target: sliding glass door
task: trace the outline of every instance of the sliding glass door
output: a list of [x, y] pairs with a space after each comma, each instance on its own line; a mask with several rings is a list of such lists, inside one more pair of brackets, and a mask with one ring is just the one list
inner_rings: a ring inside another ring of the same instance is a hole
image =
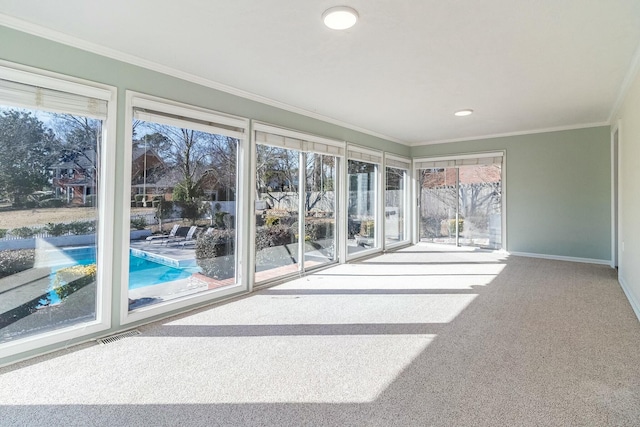
[[256, 282], [261, 282], [291, 273], [299, 271], [300, 267], [300, 251], [298, 243], [299, 235], [300, 175], [300, 151], [260, 144], [256, 148], [256, 220], [255, 243], [255, 262]]
[[366, 250], [379, 248], [380, 244], [377, 234], [378, 220], [377, 197], [378, 182], [377, 178], [379, 165], [362, 161], [348, 160], [348, 189], [349, 193], [348, 208], [348, 254], [355, 254]]
[[419, 170], [420, 199], [419, 208], [419, 219], [420, 241], [436, 243], [458, 244], [457, 236], [459, 235], [459, 220], [457, 231], [456, 222], [458, 217], [458, 168], [429, 168]]
[[[409, 236], [408, 229], [409, 221], [407, 221], [409, 211], [407, 208], [409, 200], [409, 172], [408, 168], [411, 162], [407, 161], [406, 168], [396, 167], [389, 167], [390, 160], [387, 158], [385, 172], [385, 189], [384, 196], [385, 210], [384, 214], [385, 236], [385, 248], [387, 248], [409, 242]], [[399, 161], [395, 163], [401, 164]]]
[[256, 165], [255, 198], [255, 284], [261, 284], [337, 261], [337, 233], [338, 171], [344, 150], [339, 143], [291, 131], [260, 124], [255, 134], [256, 145], [255, 152]]
[[416, 171], [418, 178], [419, 206], [419, 241], [470, 246], [493, 249], [502, 248], [502, 217], [503, 213], [502, 180], [502, 156], [494, 153], [485, 157], [442, 160], [416, 160]]
[[459, 208], [460, 218], [459, 243], [464, 245], [495, 249], [501, 248], [501, 206], [502, 196], [501, 165], [497, 164], [487, 165], [463, 166], [459, 167]]
[[336, 260], [336, 219], [337, 207], [336, 203], [337, 163], [338, 159], [334, 156], [312, 153], [306, 153], [305, 158], [305, 186], [304, 209], [304, 263], [306, 268], [322, 265]]

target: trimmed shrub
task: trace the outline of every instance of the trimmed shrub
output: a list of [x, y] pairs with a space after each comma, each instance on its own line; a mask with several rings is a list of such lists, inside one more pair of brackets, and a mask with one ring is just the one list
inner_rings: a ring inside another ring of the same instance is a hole
[[287, 226], [280, 225], [276, 225], [271, 227], [260, 227], [256, 229], [256, 250], [258, 251], [270, 247], [274, 247], [281, 246], [295, 242], [295, 232], [298, 230]]
[[48, 223], [44, 228], [45, 231], [50, 235], [55, 237], [57, 236], [61, 236], [68, 233], [69, 231], [69, 225], [62, 223]]
[[19, 227], [21, 228], [16, 228], [11, 230], [11, 234], [17, 237], [22, 238], [31, 238], [40, 231], [38, 228], [24, 227]]
[[131, 227], [137, 230], [144, 230], [148, 225], [147, 220], [142, 216], [138, 216], [130, 219], [130, 221]]
[[31, 268], [33, 268], [35, 260], [35, 249], [22, 249], [20, 250], [10, 250], [0, 251], [0, 278], [9, 276]]
[[196, 241], [196, 260], [204, 275], [208, 277], [219, 279], [225, 279], [235, 276], [235, 261], [233, 256], [235, 252], [235, 230], [223, 229], [201, 234]]
[[334, 225], [334, 221], [319, 221], [315, 222], [305, 222], [305, 240], [310, 240], [315, 241], [320, 239], [331, 238], [335, 235]]
[[33, 209], [37, 207], [38, 206], [38, 202], [33, 200], [29, 200], [24, 203], [24, 208], [29, 209]]
[[95, 232], [96, 228], [96, 221], [75, 221], [67, 225], [72, 234], [77, 235], [91, 234]]
[[[64, 206], [65, 205], [65, 201], [63, 199], [59, 198], [48, 198], [50, 199], [45, 199], [40, 201], [39, 203], [39, 207], [42, 208], [59, 208]], [[89, 197], [91, 196], [86, 196]]]
[[2, 239], [6, 237], [8, 230], [9, 229], [0, 229], [0, 239]]
[[95, 282], [97, 269], [96, 264], [91, 264], [89, 265], [78, 265], [58, 270], [54, 279], [53, 288], [58, 297], [62, 300], [68, 297], [68, 296], [91, 283]]
[[291, 257], [282, 253], [284, 252], [273, 250], [266, 250], [269, 248], [273, 248], [287, 245], [296, 242], [297, 227], [292, 227], [285, 225], [276, 225], [271, 227], [260, 227], [256, 228], [256, 263], [259, 265], [266, 265], [271, 264], [280, 265], [283, 261], [283, 256], [287, 259]]

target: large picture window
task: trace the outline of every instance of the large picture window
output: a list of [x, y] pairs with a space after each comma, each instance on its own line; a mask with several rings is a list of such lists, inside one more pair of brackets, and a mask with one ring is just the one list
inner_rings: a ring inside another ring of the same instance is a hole
[[[108, 247], [102, 246], [97, 230], [105, 228], [99, 213], [105, 166], [103, 146], [108, 112], [108, 104], [112, 91], [0, 67], [0, 207], [0, 350], [7, 344], [19, 344], [29, 337], [35, 346], [58, 340], [69, 338], [81, 328], [87, 333], [106, 328], [109, 321], [103, 317], [108, 304], [104, 280], [105, 271], [110, 271]], [[29, 84], [29, 80], [38, 81], [38, 86]]]
[[204, 121], [197, 109], [192, 116], [188, 108], [173, 108], [169, 105], [134, 97], [131, 136], [130, 231], [129, 235], [127, 304], [129, 312], [143, 310], [158, 304], [166, 304], [211, 291], [227, 288], [237, 283], [237, 234], [238, 155], [243, 129], [236, 123], [215, 122], [215, 115]]

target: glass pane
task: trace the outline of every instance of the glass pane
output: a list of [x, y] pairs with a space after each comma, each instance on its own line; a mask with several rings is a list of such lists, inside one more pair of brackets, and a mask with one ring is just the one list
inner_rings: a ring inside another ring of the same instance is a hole
[[457, 168], [452, 168], [438, 169], [419, 169], [420, 195], [420, 237], [421, 241], [456, 244], [456, 217], [458, 201], [457, 190]]
[[96, 319], [97, 272], [96, 253], [97, 192], [99, 171], [99, 147], [102, 131], [102, 121], [78, 116], [0, 106], [0, 231], [0, 343], [91, 321]]
[[460, 211], [460, 244], [486, 248], [497, 249], [501, 247], [501, 165], [477, 165], [473, 166], [460, 166], [459, 171], [459, 178], [460, 182], [459, 189]]
[[305, 207], [305, 269], [332, 262], [336, 259], [336, 227], [336, 201], [335, 194], [337, 157], [311, 153], [306, 155], [306, 184]]
[[349, 189], [348, 210], [348, 253], [353, 254], [368, 249], [380, 247], [376, 239], [376, 185], [377, 165], [360, 161], [348, 160], [348, 185]]
[[257, 145], [256, 170], [256, 196], [255, 279], [256, 283], [267, 281], [299, 270], [299, 262], [300, 258], [298, 242], [299, 232], [299, 173], [300, 151], [291, 150], [263, 145]]
[[407, 200], [406, 199], [407, 171], [402, 169], [393, 168], [387, 167], [386, 172], [385, 197], [385, 242], [387, 245], [405, 241], [409, 237], [405, 235], [405, 212]]
[[238, 139], [226, 136], [145, 121], [135, 120], [132, 145], [131, 222], [129, 260], [129, 311], [157, 303], [235, 284], [236, 270], [235, 232], [236, 224], [236, 176]]

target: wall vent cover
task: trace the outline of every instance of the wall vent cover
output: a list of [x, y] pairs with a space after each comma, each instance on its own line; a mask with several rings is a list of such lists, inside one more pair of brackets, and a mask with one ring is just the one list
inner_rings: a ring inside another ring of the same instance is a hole
[[133, 330], [132, 330], [102, 338], [96, 340], [99, 344], [104, 345], [110, 344], [114, 342], [119, 341], [125, 338], [133, 336], [140, 335], [141, 333], [139, 330], [135, 329]]

